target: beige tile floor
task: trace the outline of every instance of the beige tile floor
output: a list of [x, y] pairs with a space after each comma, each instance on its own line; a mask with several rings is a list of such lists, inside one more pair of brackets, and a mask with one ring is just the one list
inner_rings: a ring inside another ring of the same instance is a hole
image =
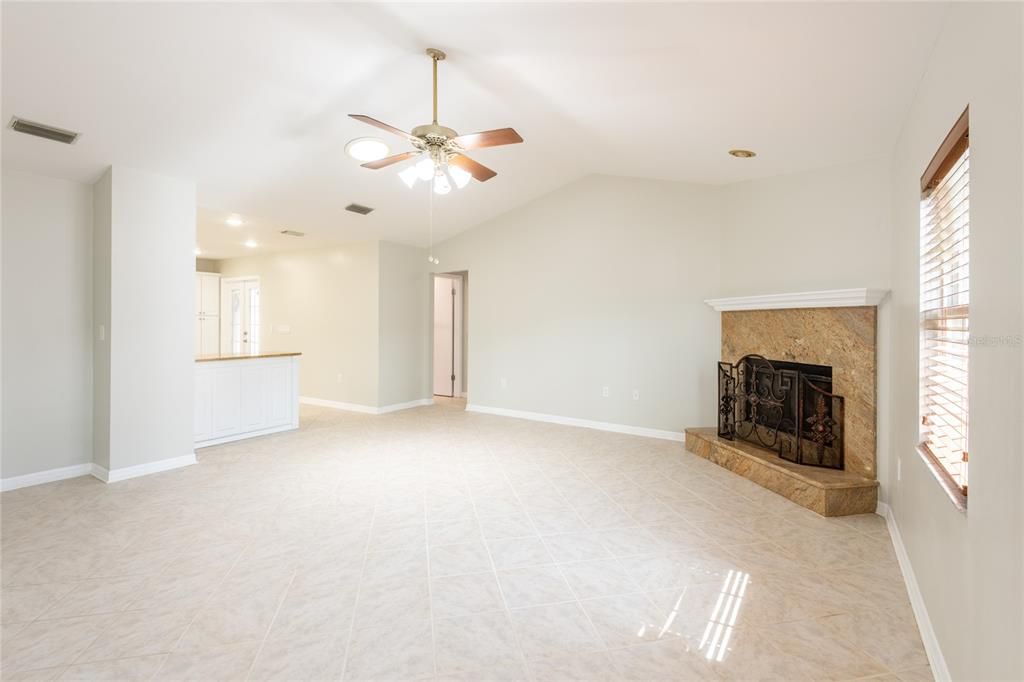
[[369, 416], [304, 406], [300, 431], [200, 450], [197, 466], [110, 485], [82, 478], [5, 493], [2, 498], [2, 679], [291, 679], [497, 679], [563, 680], [656, 679], [932, 679], [884, 523], [877, 515], [824, 520], [695, 456], [676, 443], [462, 412], [457, 402], [381, 416]]

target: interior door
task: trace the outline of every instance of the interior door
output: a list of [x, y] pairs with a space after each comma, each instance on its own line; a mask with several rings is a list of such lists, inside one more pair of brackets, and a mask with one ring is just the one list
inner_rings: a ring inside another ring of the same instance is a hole
[[453, 358], [454, 354], [454, 320], [455, 292], [452, 278], [436, 277], [434, 281], [434, 326], [433, 391], [434, 395], [453, 397], [455, 383]]
[[455, 397], [464, 391], [462, 374], [463, 332], [463, 280], [461, 276], [437, 276], [434, 281], [434, 324], [433, 393], [439, 396]]
[[223, 298], [221, 311], [222, 345], [222, 352], [234, 354], [251, 354], [260, 352], [261, 342], [260, 284], [258, 279], [233, 279], [222, 281], [222, 292]]

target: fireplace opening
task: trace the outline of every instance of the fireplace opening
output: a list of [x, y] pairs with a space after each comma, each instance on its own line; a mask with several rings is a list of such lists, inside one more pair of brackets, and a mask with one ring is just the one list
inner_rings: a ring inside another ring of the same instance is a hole
[[717, 435], [731, 440], [740, 439], [774, 451], [782, 458], [795, 463], [843, 470], [843, 442], [844, 398], [832, 392], [832, 367], [789, 361], [770, 360], [758, 355], [747, 355], [735, 363], [718, 362], [719, 391], [718, 400], [719, 427]]

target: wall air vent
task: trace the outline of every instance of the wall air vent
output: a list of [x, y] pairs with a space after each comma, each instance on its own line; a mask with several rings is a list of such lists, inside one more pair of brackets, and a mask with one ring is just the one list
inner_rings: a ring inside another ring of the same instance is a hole
[[374, 210], [373, 208], [353, 203], [347, 206], [346, 206], [345, 210], [363, 215], [367, 215]]
[[280, 231], [280, 234], [288, 236], [297, 237], [304, 237], [305, 233], [303, 232], [287, 229]]
[[79, 133], [74, 132], [43, 124], [22, 119], [14, 116], [8, 126], [15, 131], [63, 143], [67, 144], [71, 144], [75, 142], [79, 136]]

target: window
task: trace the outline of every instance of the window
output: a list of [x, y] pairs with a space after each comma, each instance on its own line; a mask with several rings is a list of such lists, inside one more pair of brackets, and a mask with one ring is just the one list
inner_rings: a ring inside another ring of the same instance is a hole
[[965, 110], [922, 176], [920, 263], [920, 408], [921, 412], [920, 451], [949, 494], [959, 506], [966, 507], [968, 480], [969, 252], [969, 155], [968, 114]]

